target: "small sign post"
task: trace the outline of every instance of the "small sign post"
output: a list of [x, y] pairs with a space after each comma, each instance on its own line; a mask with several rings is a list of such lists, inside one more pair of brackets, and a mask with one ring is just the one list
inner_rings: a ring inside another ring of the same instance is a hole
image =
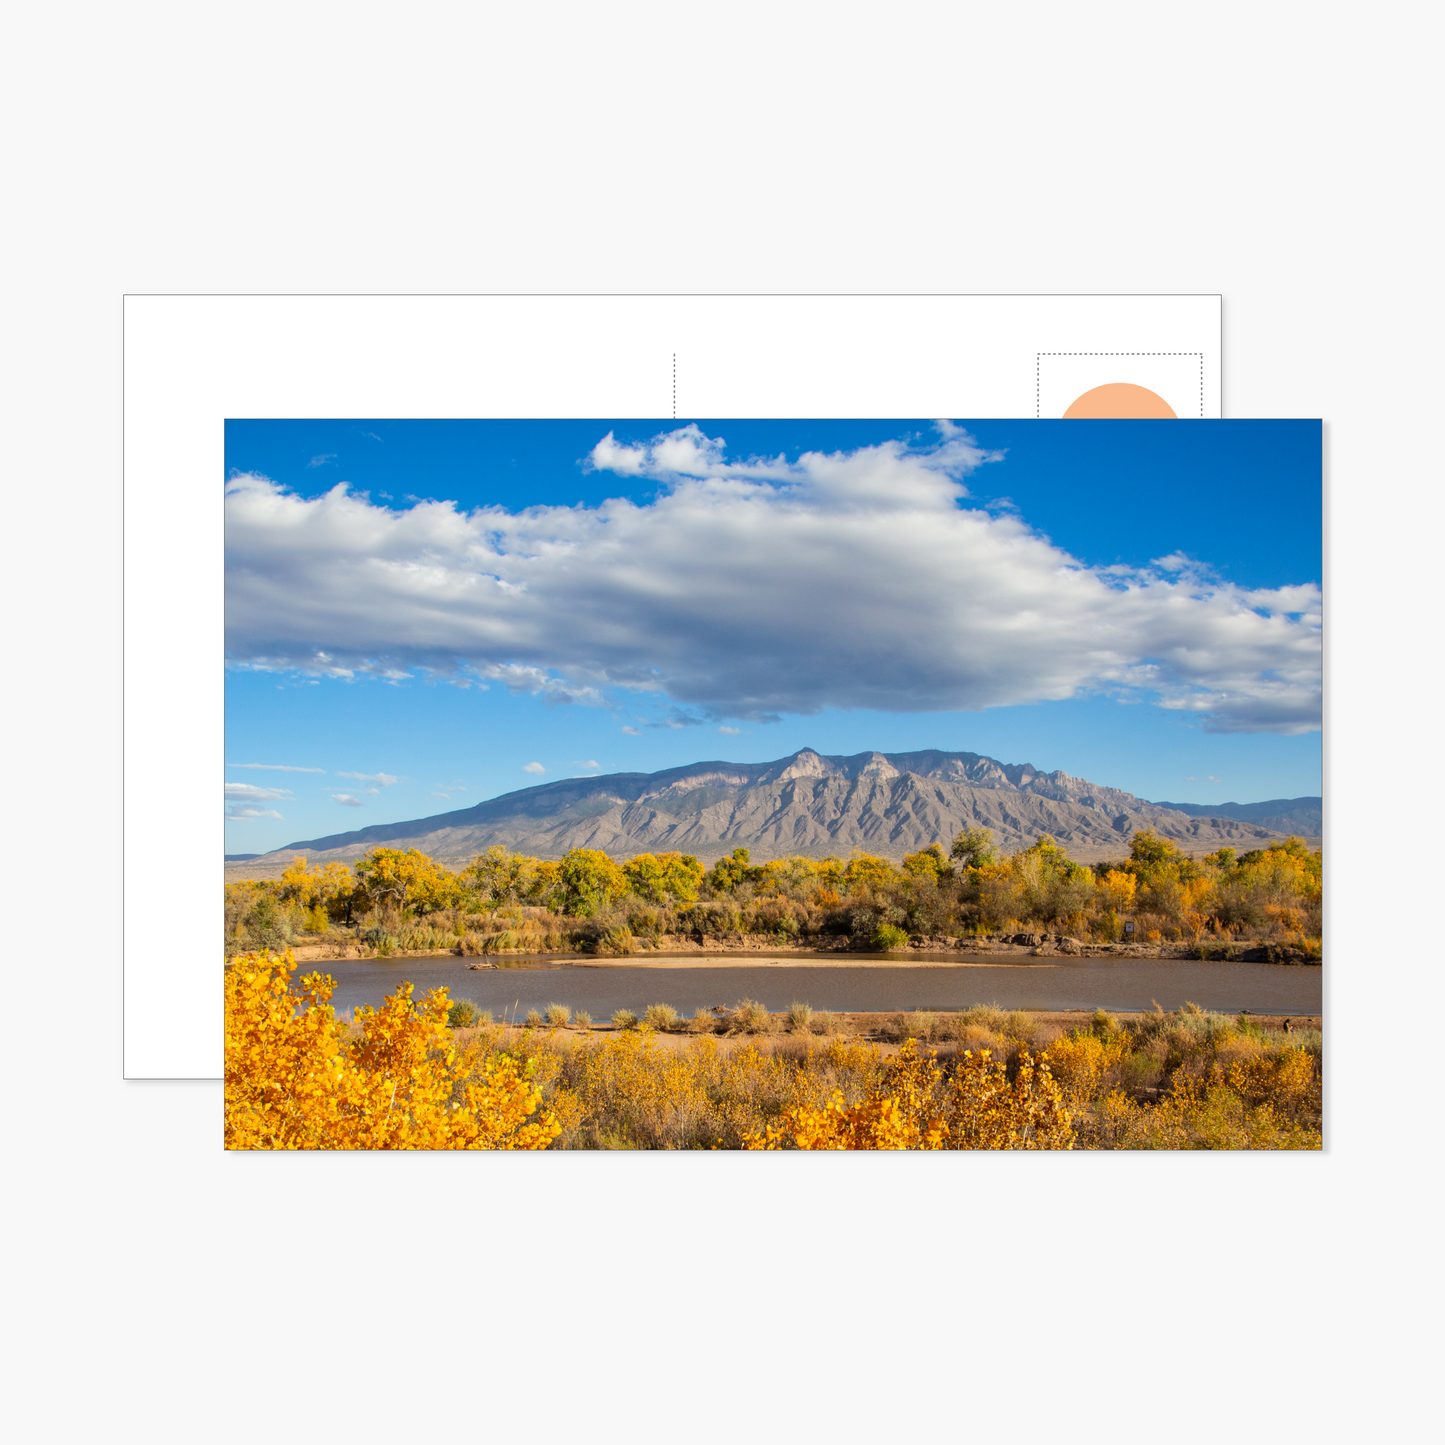
[[1130, 920], [1124, 923], [1124, 932], [1127, 934], [1132, 934], [1135, 930], [1135, 925], [1134, 921]]

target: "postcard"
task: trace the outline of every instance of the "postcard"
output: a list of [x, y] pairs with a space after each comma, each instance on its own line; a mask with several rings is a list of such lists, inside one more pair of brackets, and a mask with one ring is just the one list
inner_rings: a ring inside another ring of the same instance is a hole
[[220, 974], [227, 1148], [782, 1149], [1319, 1149], [1322, 1140], [1321, 431], [1319, 422], [1199, 420], [1197, 360], [1128, 371], [1044, 366], [1035, 371], [1051, 417], [885, 419], [694, 417], [455, 420], [232, 418], [225, 425], [225, 873]]
[[[206, 296], [128, 296], [125, 306], [125, 772], [124, 1073], [131, 1078], [220, 1077], [221, 1038], [195, 1020], [218, 1017], [220, 979], [199, 963], [196, 944], [213, 926], [213, 873], [222, 851], [208, 778], [223, 765], [224, 672], [206, 662], [224, 651], [226, 571], [222, 457], [227, 418], [655, 418], [655, 432], [695, 417], [828, 417], [1172, 415], [1181, 419], [1218, 418], [1220, 399], [1220, 297], [1214, 296]], [[181, 884], [164, 899], [144, 882], [161, 857]], [[343, 452], [344, 478], [354, 482], [355, 455]]]

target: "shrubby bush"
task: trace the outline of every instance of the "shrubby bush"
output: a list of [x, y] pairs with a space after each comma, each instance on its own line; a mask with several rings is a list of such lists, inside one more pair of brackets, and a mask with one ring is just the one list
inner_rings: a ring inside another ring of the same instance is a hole
[[480, 1010], [474, 1002], [464, 999], [459, 999], [451, 1004], [447, 1012], [447, 1023], [451, 1029], [472, 1027], [478, 1023], [480, 1016]]

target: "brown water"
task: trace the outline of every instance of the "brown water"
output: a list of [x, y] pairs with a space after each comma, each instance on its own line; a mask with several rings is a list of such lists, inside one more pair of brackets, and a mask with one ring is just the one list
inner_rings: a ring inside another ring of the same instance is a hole
[[1105, 1008], [1117, 1011], [1176, 1009], [1189, 1000], [1210, 1011], [1313, 1015], [1322, 1013], [1322, 967], [1153, 959], [1118, 960], [1056, 958], [947, 967], [918, 967], [902, 960], [859, 966], [789, 966], [786, 962], [736, 967], [597, 966], [564, 961], [473, 972], [462, 958], [439, 957], [415, 959], [342, 960], [302, 965], [300, 971], [328, 973], [338, 984], [331, 1002], [341, 1011], [378, 1004], [404, 980], [415, 984], [415, 996], [444, 985], [453, 999], [466, 998], [497, 1016], [517, 1017], [555, 1002], [586, 1011], [599, 1023], [621, 1007], [639, 1012], [650, 1003], [668, 1003], [684, 1014], [753, 997], [775, 1012], [798, 1000], [820, 1010], [862, 1012], [959, 1009], [981, 1004], [1041, 1011]]

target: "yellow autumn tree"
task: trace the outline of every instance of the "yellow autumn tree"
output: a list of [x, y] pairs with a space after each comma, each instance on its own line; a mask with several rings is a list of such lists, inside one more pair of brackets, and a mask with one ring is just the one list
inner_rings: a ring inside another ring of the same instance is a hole
[[697, 857], [673, 851], [660, 854], [645, 853], [637, 855], [621, 866], [629, 890], [648, 902], [664, 904], [671, 902], [680, 905], [695, 902], [705, 870]]
[[888, 859], [856, 850], [843, 871], [843, 880], [850, 889], [858, 890], [868, 887], [884, 887], [899, 880], [899, 872]]
[[441, 909], [456, 906], [465, 901], [465, 887], [457, 876], [415, 848], [401, 850], [378, 846], [354, 865], [359, 887], [368, 905], [389, 917], [401, 917], [409, 908], [423, 916]]
[[289, 950], [282, 957], [264, 953], [242, 956], [226, 971], [224, 1145], [234, 1149], [536, 1149], [548, 1147], [561, 1128], [542, 1102], [531, 1062], [500, 1051], [475, 1049], [460, 1057], [447, 1029], [448, 990], [435, 989], [420, 1003], [413, 1002], [411, 984], [404, 984], [377, 1009], [358, 1009], [359, 1034], [354, 1039], [329, 1004], [335, 982], [314, 972], [293, 985], [294, 959]]
[[901, 863], [901, 870], [908, 875], [935, 883], [952, 875], [952, 871], [949, 860], [941, 844], [935, 842], [923, 850], [904, 856]]

